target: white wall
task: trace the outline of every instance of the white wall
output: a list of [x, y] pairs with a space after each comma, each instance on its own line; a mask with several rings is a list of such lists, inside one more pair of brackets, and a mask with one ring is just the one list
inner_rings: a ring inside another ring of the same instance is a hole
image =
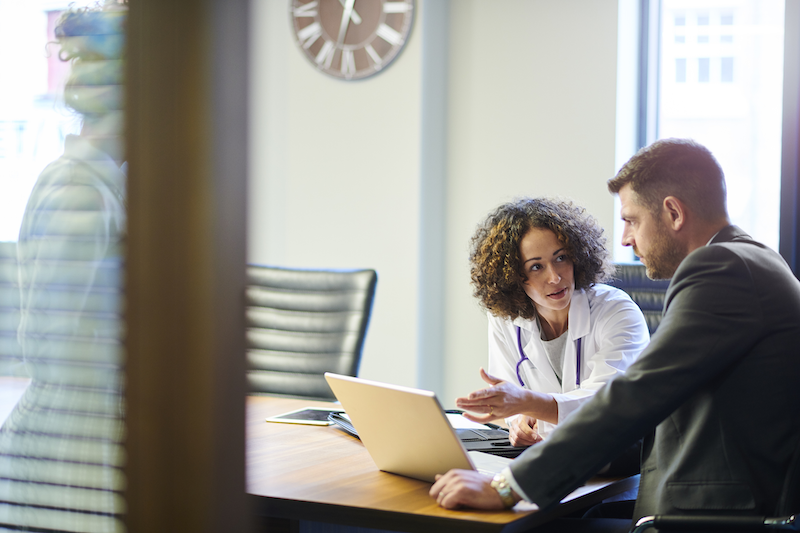
[[304, 268], [376, 268], [379, 276], [375, 303], [361, 366], [361, 375], [408, 385], [415, 382], [416, 324], [416, 288], [419, 283], [418, 263], [420, 88], [421, 39], [412, 38], [400, 57], [382, 74], [361, 82], [343, 82], [318, 73], [297, 50], [290, 31], [289, 3], [275, 0], [257, 0], [253, 2], [252, 90], [251, 123], [252, 182], [250, 195], [249, 262]]
[[610, 236], [613, 225], [613, 201], [604, 184], [614, 173], [616, 57], [616, 0], [541, 1], [467, 2], [452, 2], [450, 90], [450, 151], [448, 155], [448, 252], [446, 366], [446, 399], [482, 385], [477, 378], [477, 367], [485, 364], [486, 320], [472, 299], [467, 266], [468, 242], [478, 221], [497, 205], [518, 195], [571, 197], [599, 220]]
[[[456, 0], [418, 0], [415, 26], [406, 49], [388, 70], [362, 82], [341, 82], [318, 73], [297, 50], [291, 36], [287, 3], [275, 0], [254, 0], [253, 22], [250, 228], [250, 262], [306, 267], [373, 267], [379, 271], [378, 290], [361, 369], [362, 377], [437, 390], [445, 407], [453, 405], [453, 398], [480, 386], [476, 370], [486, 359], [486, 321], [470, 293], [467, 259], [469, 239], [478, 221], [497, 204], [519, 195], [557, 195], [571, 197], [595, 216], [611, 236], [614, 203], [604, 184], [615, 172], [617, 0]], [[429, 260], [438, 256], [426, 247], [423, 221], [444, 231], [444, 258], [432, 268]], [[443, 50], [447, 53], [445, 84], [431, 82], [433, 68], [424, 62]], [[442, 133], [431, 131], [426, 117], [437, 97], [444, 101]], [[445, 194], [439, 209], [426, 203], [430, 180], [440, 180]], [[419, 293], [442, 284], [439, 308]], [[439, 137], [446, 150], [430, 152], [431, 136]], [[421, 338], [438, 349], [426, 352], [417, 349]], [[436, 38], [439, 27], [447, 42]]]

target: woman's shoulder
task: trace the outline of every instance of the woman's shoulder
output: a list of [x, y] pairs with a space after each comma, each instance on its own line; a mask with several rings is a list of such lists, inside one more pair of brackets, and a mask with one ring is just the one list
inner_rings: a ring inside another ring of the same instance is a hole
[[486, 315], [491, 328], [498, 330], [502, 329], [515, 330], [516, 326], [520, 326], [524, 329], [531, 329], [531, 325], [536, 325], [536, 319], [526, 319], [519, 317], [515, 319], [511, 319], [506, 317], [500, 317], [488, 311], [487, 311]]
[[610, 306], [630, 307], [629, 306], [637, 307], [629, 295], [624, 290], [605, 284], [596, 284], [585, 290], [589, 301], [590, 307], [606, 304]]
[[609, 285], [597, 284], [589, 289], [590, 320], [599, 331], [606, 328], [631, 327], [635, 325], [644, 337], [647, 333], [647, 328], [645, 318], [640, 308], [625, 291]]

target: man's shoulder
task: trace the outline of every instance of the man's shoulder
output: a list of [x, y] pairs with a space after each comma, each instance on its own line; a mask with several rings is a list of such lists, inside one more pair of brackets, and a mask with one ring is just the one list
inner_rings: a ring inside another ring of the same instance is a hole
[[668, 293], [673, 292], [677, 287], [690, 280], [699, 280], [703, 278], [721, 278], [733, 275], [739, 277], [743, 275], [749, 277], [748, 263], [752, 262], [759, 254], [763, 259], [765, 250], [748, 245], [744, 247], [742, 243], [735, 243], [729, 242], [711, 244], [694, 250], [682, 261], [672, 277]]
[[[737, 239], [729, 241], [714, 243], [696, 250], [689, 255], [684, 262], [687, 267], [699, 267], [708, 266], [712, 268], [711, 275], [716, 270], [725, 268], [750, 270], [753, 265], [758, 269], [765, 268], [772, 270], [778, 270], [791, 271], [781, 255], [760, 242], [750, 239]], [[682, 262], [681, 267], [685, 266]]]
[[[720, 231], [711, 241], [708, 246], [698, 249], [701, 253], [697, 254], [697, 259], [702, 259], [708, 257], [717, 257], [715, 258], [736, 256], [743, 257], [765, 254], [774, 258], [782, 260], [779, 254], [764, 244], [754, 239], [740, 228], [734, 225], [730, 225]], [[733, 255], [728, 256], [728, 252]]]
[[735, 287], [749, 287], [749, 291], [764, 294], [764, 291], [770, 292], [792, 288], [793, 293], [797, 291], [797, 280], [788, 265], [777, 252], [743, 233], [723, 240], [714, 239], [709, 245], [696, 249], [687, 256], [677, 269], [671, 281], [667, 299], [679, 291], [690, 288], [721, 292], [730, 292]]
[[735, 225], [729, 225], [718, 232], [707, 246], [703, 246], [691, 252], [684, 260], [676, 273], [677, 277], [684, 266], [695, 265], [701, 265], [705, 263], [715, 264], [720, 266], [727, 264], [734, 267], [756, 257], [760, 259], [767, 257], [785, 264], [780, 255], [762, 243], [756, 240]]

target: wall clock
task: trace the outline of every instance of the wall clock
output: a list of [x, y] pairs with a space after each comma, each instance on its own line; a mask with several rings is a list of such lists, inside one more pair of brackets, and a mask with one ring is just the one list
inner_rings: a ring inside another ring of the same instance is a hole
[[297, 43], [303, 53], [316, 68], [328, 75], [345, 80], [362, 79], [382, 71], [396, 58], [407, 42], [413, 22], [414, 0], [292, 0], [290, 14]]

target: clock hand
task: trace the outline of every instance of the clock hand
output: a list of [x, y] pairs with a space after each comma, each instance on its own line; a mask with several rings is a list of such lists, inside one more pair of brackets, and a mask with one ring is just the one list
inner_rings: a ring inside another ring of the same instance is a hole
[[[351, 18], [352, 22], [357, 25], [361, 24], [362, 20], [354, 8], [352, 11]], [[339, 0], [340, 3], [344, 8], [345, 4], [345, 0]]]
[[355, 0], [345, 0], [344, 9], [337, 41], [337, 45], [342, 45], [346, 32], [351, 16], [354, 6]]

